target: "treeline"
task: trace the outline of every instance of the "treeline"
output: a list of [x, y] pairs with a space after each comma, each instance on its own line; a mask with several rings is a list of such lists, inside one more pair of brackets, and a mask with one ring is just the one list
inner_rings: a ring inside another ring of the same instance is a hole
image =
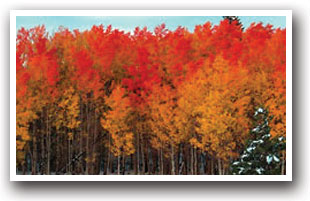
[[[208, 22], [203, 25], [197, 25], [193, 33], [181, 27], [173, 31], [166, 29], [164, 24], [155, 28], [154, 33], [144, 29], [136, 28], [133, 34], [102, 26], [93, 26], [91, 30], [81, 31], [61, 28], [50, 37], [42, 25], [28, 30], [23, 28], [18, 31], [16, 46], [16, 76], [17, 80], [16, 107], [16, 165], [18, 174], [230, 174], [230, 164], [237, 159], [246, 147], [248, 141], [254, 137], [249, 134], [253, 128], [254, 115], [258, 108], [267, 108], [271, 117], [269, 123], [271, 137], [275, 138], [286, 134], [286, 78], [286, 29], [273, 29], [271, 25], [253, 24], [244, 31], [238, 20], [223, 19], [217, 27]], [[285, 163], [285, 152], [281, 152], [282, 174]]]

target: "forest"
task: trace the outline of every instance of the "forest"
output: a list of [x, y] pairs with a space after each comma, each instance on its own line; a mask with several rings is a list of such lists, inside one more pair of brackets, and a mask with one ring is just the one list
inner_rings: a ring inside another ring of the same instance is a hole
[[226, 17], [217, 25], [213, 25], [209, 22], [198, 26], [191, 32], [183, 26], [171, 31], [163, 24], [158, 26], [152, 31], [138, 27], [131, 33], [108, 27], [94, 25], [91, 29], [83, 31], [69, 29], [62, 27], [50, 35], [43, 25], [29, 29], [21, 28], [16, 35], [16, 174], [49, 175], [122, 175], [127, 174], [144, 175], [198, 175], [257, 174], [285, 174], [286, 100], [286, 30], [255, 22], [245, 29], [238, 18]]

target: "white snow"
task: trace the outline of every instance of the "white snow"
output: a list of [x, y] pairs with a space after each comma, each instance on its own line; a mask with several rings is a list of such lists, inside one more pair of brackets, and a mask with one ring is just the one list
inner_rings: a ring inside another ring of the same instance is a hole
[[241, 174], [243, 172], [244, 168], [242, 167], [240, 167], [240, 169], [238, 173], [239, 174]]
[[263, 113], [264, 111], [264, 109], [262, 108], [258, 108], [255, 112], [254, 116], [257, 116], [259, 112], [260, 113]]
[[266, 156], [266, 162], [269, 164], [272, 162], [273, 158], [271, 155], [267, 155], [269, 156]]
[[248, 150], [246, 151], [251, 152], [257, 148], [255, 146], [251, 146], [246, 149]]
[[241, 157], [241, 159], [248, 157], [248, 154], [243, 154]]
[[261, 168], [256, 168], [256, 172], [259, 174], [263, 174], [261, 173], [265, 170], [264, 169], [260, 167]]
[[278, 159], [280, 158], [277, 158], [274, 154], [273, 159], [277, 162], [281, 161]]
[[233, 165], [237, 165], [241, 162], [237, 161], [233, 163]]
[[258, 125], [257, 127], [252, 129], [252, 132], [258, 132], [260, 128], [259, 127]]
[[264, 138], [268, 138], [272, 135], [270, 134], [266, 134], [262, 136], [263, 140]]

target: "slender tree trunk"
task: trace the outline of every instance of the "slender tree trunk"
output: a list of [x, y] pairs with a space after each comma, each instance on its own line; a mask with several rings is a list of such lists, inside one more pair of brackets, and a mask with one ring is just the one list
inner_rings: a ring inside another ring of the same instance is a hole
[[68, 172], [66, 173], [71, 174], [71, 164], [70, 166], [71, 158], [71, 151], [70, 140], [68, 137], [67, 141], [68, 145]]
[[185, 144], [183, 150], [184, 160], [183, 158], [184, 164], [184, 173], [182, 174], [188, 175], [189, 171], [189, 157], [187, 144]]
[[145, 156], [144, 153], [145, 155], [144, 150], [144, 140], [142, 135], [141, 138], [141, 155], [142, 169], [142, 174], [145, 174]]
[[175, 167], [176, 171], [176, 175], [179, 175], [179, 152], [180, 154], [179, 149], [179, 145], [178, 145], [176, 150], [175, 153], [175, 160], [176, 166]]
[[200, 150], [200, 167], [202, 170], [202, 174], [205, 175], [206, 173], [206, 165], [205, 167], [206, 162], [205, 164], [206, 155], [204, 151]]
[[201, 167], [200, 164], [201, 166], [201, 154], [200, 149], [199, 151], [196, 147], [196, 174], [199, 175], [200, 175], [200, 171]]
[[110, 167], [111, 153], [110, 154], [111, 146], [111, 137], [109, 133], [108, 135], [108, 148], [107, 155], [108, 153], [107, 166], [107, 175], [111, 174], [110, 173]]
[[197, 148], [194, 148], [194, 174], [197, 175], [198, 173], [198, 168], [197, 170], [198, 165], [197, 156]]
[[174, 154], [175, 156], [174, 151], [174, 147], [175, 146], [171, 145], [171, 174], [174, 175], [176, 174], [175, 169], [175, 157]]
[[157, 173], [158, 175], [159, 165], [159, 150], [151, 149], [152, 155], [152, 162], [153, 160], [152, 165], [152, 174], [156, 175]]
[[183, 174], [184, 160], [183, 151], [183, 147], [181, 143], [179, 147], [178, 164], [177, 162], [178, 166], [178, 174], [181, 175]]
[[139, 155], [140, 149], [139, 148], [140, 138], [139, 140], [140, 137], [138, 132], [137, 137], [137, 141], [136, 148], [137, 146], [136, 153], [137, 155], [137, 159], [136, 163], [137, 161], [136, 167], [137, 165], [137, 174], [140, 175], [140, 159], [139, 161], [140, 157], [140, 153]]
[[60, 155], [59, 152], [59, 147], [60, 145], [59, 140], [59, 136], [57, 132], [56, 134], [56, 152], [55, 154], [56, 158], [55, 163], [56, 171], [55, 169], [55, 174], [58, 174], [59, 166], [59, 160], [62, 158], [58, 155]]
[[147, 152], [146, 156], [147, 166], [147, 171], [148, 169], [147, 174], [150, 175], [151, 173], [151, 165], [150, 160], [152, 159], [149, 159], [153, 157], [151, 156], [150, 158], [150, 148], [148, 144], [148, 142], [146, 142], [147, 144], [147, 149], [146, 147]]
[[158, 149], [157, 154], [157, 169], [155, 169], [159, 172], [156, 174], [161, 174], [161, 157], [160, 159], [161, 153], [161, 149]]
[[51, 145], [50, 141], [51, 141], [49, 129], [49, 119], [48, 115], [49, 115], [48, 107], [47, 106], [46, 112], [46, 116], [47, 122], [46, 126], [47, 138], [47, 169], [46, 174], [49, 175], [50, 173], [50, 143]]
[[118, 155], [117, 158], [117, 174], [120, 175], [120, 155]]
[[163, 154], [163, 150], [161, 147], [160, 157], [161, 163], [160, 161], [161, 169], [161, 175], [165, 174], [164, 173], [164, 163]]
[[89, 165], [90, 161], [89, 146], [89, 133], [90, 129], [89, 120], [89, 101], [87, 100], [86, 110], [87, 126], [86, 144], [86, 170], [85, 174], [88, 175], [89, 173]]
[[126, 168], [125, 164], [126, 166], [125, 162], [125, 158], [126, 160], [125, 155], [123, 152], [122, 159], [122, 174], [125, 175]]
[[[82, 125], [83, 119], [83, 105], [81, 95], [80, 98], [80, 125], [79, 140], [79, 153], [82, 153], [83, 151], [83, 124]], [[82, 159], [79, 164], [79, 174], [83, 174], [84, 173], [84, 169]]]
[[96, 111], [95, 107], [96, 107], [94, 104], [94, 129], [93, 138], [92, 153], [95, 156], [93, 156], [94, 158], [92, 162], [92, 169], [91, 171], [93, 175], [94, 173], [95, 164], [96, 160], [95, 161], [96, 157], [95, 159], [96, 156], [95, 155], [96, 147], [96, 143], [95, 143], [97, 135], [97, 131], [96, 118]]
[[219, 175], [222, 175], [222, 168], [221, 159], [218, 159], [218, 171]]
[[37, 164], [36, 166], [37, 162], [37, 147], [36, 132], [36, 123], [34, 120], [33, 129], [33, 138], [32, 157], [33, 155], [32, 160], [33, 158], [32, 163], [32, 175], [35, 175], [36, 174]]
[[[40, 169], [41, 174], [45, 174], [46, 163], [45, 150], [45, 141], [46, 135], [43, 128], [42, 127], [43, 132], [42, 133], [42, 138], [40, 139], [41, 141], [41, 154]], [[41, 126], [44, 125], [44, 120], [43, 111], [41, 114]]]
[[212, 156], [211, 161], [211, 175], [214, 175], [215, 173], [214, 168], [215, 170], [214, 159]]
[[285, 153], [283, 150], [282, 154], [281, 167], [281, 175], [285, 175]]
[[110, 158], [111, 156], [110, 161], [111, 159], [109, 166], [110, 174], [113, 174], [115, 172], [113, 168], [114, 159], [114, 155], [113, 157], [112, 153], [110, 153]]
[[191, 155], [190, 159], [191, 157], [190, 168], [191, 166], [190, 174], [193, 175], [194, 173], [194, 149], [195, 148], [191, 147]]

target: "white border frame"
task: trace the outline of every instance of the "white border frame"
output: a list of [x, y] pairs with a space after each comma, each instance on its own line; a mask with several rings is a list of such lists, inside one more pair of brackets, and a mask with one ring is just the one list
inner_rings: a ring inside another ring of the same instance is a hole
[[[10, 181], [292, 181], [292, 11], [290, 10], [11, 10], [10, 13]], [[16, 17], [19, 16], [285, 16], [286, 18], [286, 119], [287, 124], [286, 127], [286, 175], [16, 175]]]

